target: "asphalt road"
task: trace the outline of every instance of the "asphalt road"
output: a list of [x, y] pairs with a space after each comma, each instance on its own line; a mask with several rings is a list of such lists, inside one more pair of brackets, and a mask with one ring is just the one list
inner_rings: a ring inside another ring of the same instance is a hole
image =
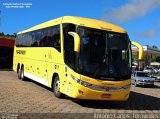
[[[123, 102], [101, 101], [85, 101], [73, 99], [66, 97], [62, 99], [58, 99], [55, 97], [50, 89], [43, 86], [31, 80], [23, 81], [18, 80], [17, 75], [15, 72], [9, 71], [0, 71], [0, 113], [3, 119], [4, 118], [8, 116], [4, 115], [5, 114], [12, 114], [10, 113], [18, 114], [23, 113], [21, 114], [28, 113], [32, 114], [37, 113], [45, 114], [43, 113], [56, 114], [67, 114], [71, 113], [73, 118], [78, 114], [82, 116], [87, 113], [93, 115], [93, 118], [99, 118], [106, 117], [106, 115], [97, 115], [100, 114], [150, 114], [148, 115], [154, 114], [155, 118], [160, 118], [160, 82], [156, 82], [154, 88], [144, 87], [137, 87], [131, 86], [131, 92], [129, 100], [127, 102]], [[12, 116], [17, 116], [15, 115], [9, 115]]]

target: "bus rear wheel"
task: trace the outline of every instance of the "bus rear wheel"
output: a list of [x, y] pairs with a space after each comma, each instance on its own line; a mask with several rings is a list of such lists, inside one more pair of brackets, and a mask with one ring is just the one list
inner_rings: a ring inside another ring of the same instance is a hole
[[24, 75], [24, 66], [21, 67], [20, 78], [23, 82], [25, 78]]
[[21, 68], [19, 66], [17, 70], [18, 78], [21, 79]]
[[22, 66], [18, 68], [18, 78], [23, 81], [24, 81], [24, 77], [25, 79], [24, 74], [24, 66]]
[[59, 76], [57, 76], [54, 81], [53, 88], [54, 95], [58, 98], [62, 98], [63, 96], [63, 95], [60, 91], [60, 81]]

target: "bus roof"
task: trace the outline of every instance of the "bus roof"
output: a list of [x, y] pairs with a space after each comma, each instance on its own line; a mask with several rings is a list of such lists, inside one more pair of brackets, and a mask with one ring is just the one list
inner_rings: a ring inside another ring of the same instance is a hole
[[17, 33], [18, 34], [24, 33], [40, 29], [56, 25], [62, 23], [71, 23], [76, 24], [82, 26], [94, 28], [98, 29], [102, 29], [108, 31], [118, 32], [122, 33], [126, 33], [126, 31], [122, 28], [118, 26], [112, 24], [104, 21], [98, 20], [87, 18], [80, 17], [74, 16], [64, 16], [62, 17], [48, 21], [38, 25], [34, 26], [30, 28]]

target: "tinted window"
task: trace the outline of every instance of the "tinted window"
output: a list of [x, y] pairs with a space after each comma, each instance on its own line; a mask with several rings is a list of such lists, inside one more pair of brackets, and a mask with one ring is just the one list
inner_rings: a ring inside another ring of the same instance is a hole
[[137, 72], [137, 76], [140, 77], [148, 77], [148, 74], [143, 72]]
[[53, 47], [57, 49], [59, 51], [61, 51], [60, 44], [60, 25], [56, 25], [56, 26], [46, 28], [30, 32], [29, 32], [22, 34], [17, 35], [16, 42], [16, 46], [27, 47]]
[[72, 68], [76, 67], [74, 66], [75, 64], [75, 58], [74, 45], [74, 41], [73, 36], [69, 35], [68, 32], [75, 32], [75, 25], [73, 24], [63, 24], [63, 28], [64, 42], [64, 48], [65, 52], [64, 50], [65, 58], [65, 63], [67, 64]]

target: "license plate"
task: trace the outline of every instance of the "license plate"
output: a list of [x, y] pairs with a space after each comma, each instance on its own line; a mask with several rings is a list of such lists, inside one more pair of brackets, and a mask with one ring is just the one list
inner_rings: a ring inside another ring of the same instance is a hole
[[104, 98], [111, 98], [112, 96], [112, 94], [102, 94], [101, 97]]

